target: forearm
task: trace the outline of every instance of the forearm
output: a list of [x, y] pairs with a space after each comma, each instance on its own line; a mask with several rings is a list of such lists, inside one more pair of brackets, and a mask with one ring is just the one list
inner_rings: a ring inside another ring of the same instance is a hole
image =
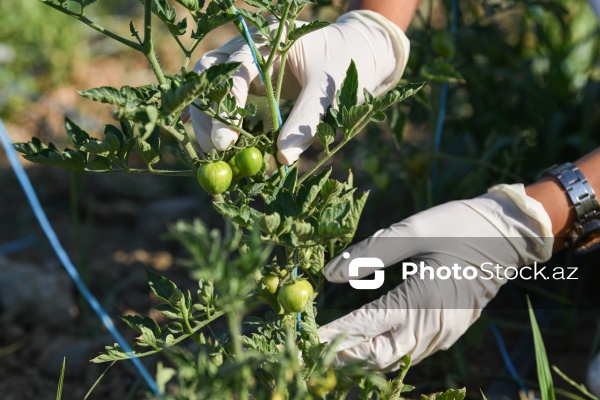
[[398, 26], [404, 31], [408, 28], [422, 0], [350, 0], [349, 5], [349, 11], [354, 10], [369, 10], [374, 11], [382, 15]]
[[[576, 219], [576, 212], [569, 196], [562, 185], [554, 178], [549, 177], [541, 180], [527, 187], [526, 190], [527, 194], [541, 203], [544, 207], [550, 217], [552, 224], [553, 233], [555, 237], [554, 252], [562, 250], [566, 245], [565, 238], [572, 228]], [[590, 184], [596, 194], [600, 194], [600, 149], [597, 149], [574, 163], [579, 168]]]

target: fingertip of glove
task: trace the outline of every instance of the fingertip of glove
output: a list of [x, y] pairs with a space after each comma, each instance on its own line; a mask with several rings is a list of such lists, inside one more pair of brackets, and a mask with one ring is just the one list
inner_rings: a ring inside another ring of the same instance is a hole
[[214, 145], [217, 150], [222, 151], [228, 150], [232, 145], [236, 143], [239, 136], [238, 133], [230, 129], [223, 124], [217, 121], [213, 122], [213, 129], [211, 134], [211, 138]]

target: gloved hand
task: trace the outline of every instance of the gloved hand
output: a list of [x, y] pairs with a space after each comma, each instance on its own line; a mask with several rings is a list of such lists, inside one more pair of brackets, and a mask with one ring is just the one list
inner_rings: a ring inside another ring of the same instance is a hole
[[[408, 60], [409, 42], [403, 32], [396, 26], [378, 13], [363, 10], [349, 12], [341, 16], [334, 24], [304, 36], [293, 45], [288, 54], [287, 63], [293, 75], [285, 74], [282, 96], [289, 99], [297, 99], [297, 103], [279, 135], [277, 157], [285, 166], [294, 163], [311, 144], [316, 134], [316, 127], [333, 101], [352, 59], [356, 63], [359, 79], [359, 97], [363, 94], [364, 87], [377, 97], [393, 88], [400, 79]], [[238, 36], [217, 50], [208, 52], [195, 66], [195, 71], [199, 73], [213, 65], [226, 62], [241, 62], [242, 66], [233, 77], [233, 87], [231, 92], [241, 107], [245, 105], [250, 88], [261, 87], [257, 69], [248, 46], [242, 36]], [[190, 111], [194, 130], [201, 148], [206, 152], [214, 149], [225, 150], [237, 141], [238, 134], [191, 106]], [[249, 29], [262, 56], [268, 55], [265, 38], [254, 29]], [[271, 32], [277, 29], [277, 20], [269, 19]], [[276, 59], [272, 76], [276, 76], [280, 60]], [[300, 25], [305, 23], [295, 22]]]
[[[410, 354], [414, 364], [441, 349], [447, 349], [476, 321], [482, 310], [507, 280], [491, 266], [513, 267], [507, 275], [513, 277], [517, 267], [547, 261], [551, 256], [554, 241], [550, 218], [541, 204], [526, 195], [523, 185], [499, 185], [490, 189], [487, 194], [470, 200], [450, 202], [415, 215], [378, 233], [374, 236], [348, 249], [349, 258], [337, 257], [324, 268], [324, 275], [330, 282], [343, 283], [366, 276], [365, 269], [359, 269], [358, 277], [349, 276], [349, 262], [358, 257], [376, 257], [382, 260], [385, 268], [410, 257], [414, 263], [423, 262], [434, 269], [444, 265], [451, 268], [456, 264], [462, 268], [461, 279], [422, 279], [417, 275], [412, 275], [404, 282], [377, 300], [341, 318], [321, 327], [319, 332], [322, 342], [331, 342], [336, 336], [344, 335], [337, 356], [337, 363], [364, 360], [374, 369], [388, 371], [399, 369], [403, 355]], [[479, 272], [476, 279], [468, 280], [466, 266], [473, 266], [479, 269], [483, 263], [490, 273]], [[395, 271], [387, 269], [388, 276]]]

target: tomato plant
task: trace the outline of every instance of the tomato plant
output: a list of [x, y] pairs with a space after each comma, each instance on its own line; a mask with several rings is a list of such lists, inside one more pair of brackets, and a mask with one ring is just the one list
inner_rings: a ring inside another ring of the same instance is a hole
[[[352, 241], [369, 194], [357, 192], [351, 171], [345, 182], [332, 178], [332, 169], [323, 169], [326, 162], [373, 121], [382, 122], [385, 110], [417, 93], [425, 83], [403, 83], [377, 99], [365, 90], [366, 104], [358, 104], [358, 74], [354, 61], [349, 65], [344, 82], [337, 93], [338, 105], [329, 109], [317, 132], [325, 153], [309, 170], [296, 163], [287, 170], [273, 158], [280, 123], [272, 111], [277, 109], [277, 89], [270, 86], [274, 56], [258, 60], [267, 82], [266, 93], [271, 130], [245, 120], [257, 115], [258, 107], [252, 103], [240, 108], [231, 93], [233, 75], [240, 67], [239, 63], [219, 63], [200, 73], [187, 70], [194, 50], [211, 30], [231, 22], [242, 31], [237, 13], [230, 1], [178, 0], [197, 27], [189, 35], [193, 43], [186, 47], [179, 38], [188, 32], [188, 21], [177, 17], [178, 11], [165, 0], [144, 0], [144, 29], [139, 33], [134, 22], [129, 25], [133, 40], [112, 32], [92, 21], [82, 12], [94, 2], [82, 2], [80, 12], [62, 6], [62, 0], [48, 0], [43, 3], [82, 22], [145, 56], [157, 80], [142, 86], [100, 87], [78, 92], [87, 99], [114, 105], [116, 124], [106, 124], [101, 139], [85, 131], [71, 119], [65, 119], [65, 127], [72, 147], [62, 150], [36, 139], [15, 145], [27, 160], [89, 174], [128, 173], [196, 177], [201, 186], [213, 196], [212, 206], [227, 220], [225, 231], [209, 230], [202, 222], [180, 223], [171, 228], [170, 237], [181, 242], [191, 254], [185, 265], [197, 283], [197, 291], [181, 290], [171, 281], [151, 271], [146, 275], [165, 322], [160, 324], [147, 317], [125, 316], [123, 321], [138, 333], [135, 353], [127, 353], [117, 345], [108, 347], [92, 362], [107, 362], [164, 353], [166, 362], [157, 364], [156, 380], [167, 398], [304, 398], [332, 393], [343, 398], [354, 385], [368, 395], [375, 392], [381, 399], [402, 388], [400, 379], [389, 383], [379, 374], [353, 365], [332, 370], [336, 343], [324, 344], [319, 341], [313, 297], [324, 286], [321, 271], [327, 259], [336, 256]], [[267, 14], [275, 14], [282, 22], [275, 33], [280, 43], [274, 43], [269, 52], [283, 55], [303, 36], [328, 24], [317, 21], [297, 28], [295, 21], [311, 0], [246, 0], [256, 11], [240, 10], [244, 18], [258, 29], [256, 34], [271, 37], [264, 29]], [[196, 108], [241, 134], [240, 139], [231, 149], [199, 154], [181, 117], [188, 106]], [[153, 15], [167, 27], [182, 49], [184, 58], [181, 70], [174, 74], [165, 74], [157, 60], [152, 41]], [[205, 329], [217, 319], [226, 319], [228, 335], [220, 338]], [[248, 316], [258, 303], [260, 299], [272, 308], [263, 318]], [[177, 169], [165, 161], [166, 154], [179, 156]], [[283, 33], [286, 25], [294, 27], [287, 37]], [[175, 381], [175, 389], [167, 389], [166, 383]], [[336, 141], [337, 130], [344, 135]], [[243, 335], [243, 323], [249, 328]], [[190, 345], [179, 345], [186, 339]]]

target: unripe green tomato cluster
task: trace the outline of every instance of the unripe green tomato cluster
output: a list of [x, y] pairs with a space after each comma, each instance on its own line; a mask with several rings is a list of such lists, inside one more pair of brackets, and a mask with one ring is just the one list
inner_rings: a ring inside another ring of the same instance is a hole
[[304, 312], [308, 302], [313, 300], [314, 295], [314, 291], [310, 283], [306, 280], [297, 280], [294, 282], [290, 282], [279, 289], [278, 300], [285, 311], [291, 313]]
[[261, 170], [263, 162], [263, 157], [261, 151], [254, 147], [249, 147], [239, 152], [227, 162], [219, 161], [207, 163], [203, 163], [197, 170], [197, 178], [202, 188], [211, 194], [216, 195], [225, 192], [230, 186], [233, 180], [248, 176], [252, 176], [256, 174]]

